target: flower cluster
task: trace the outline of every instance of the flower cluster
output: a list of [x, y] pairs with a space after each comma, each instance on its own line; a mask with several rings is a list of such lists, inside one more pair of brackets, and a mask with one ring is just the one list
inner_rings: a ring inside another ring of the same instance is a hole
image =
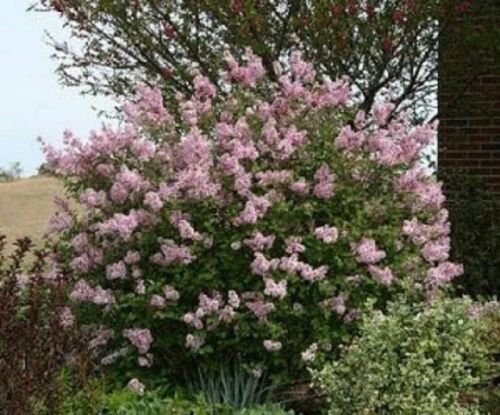
[[141, 87], [136, 101], [123, 107], [128, 121], [118, 129], [105, 128], [84, 142], [67, 132], [63, 150], [44, 145], [48, 166], [67, 181], [71, 196], [84, 205], [85, 215], [74, 215], [63, 209], [51, 222], [51, 230], [61, 233], [61, 244], [78, 279], [70, 296], [80, 311], [78, 317], [101, 328], [124, 334], [111, 342], [113, 360], [120, 359], [122, 348], [133, 344], [143, 366], [160, 367], [176, 374], [187, 359], [199, 359], [236, 353], [254, 365], [267, 364], [272, 373], [297, 372], [323, 352], [319, 344], [335, 345], [353, 330], [367, 297], [380, 298], [379, 306], [410, 284], [425, 295], [462, 273], [461, 265], [449, 263], [449, 224], [440, 185], [419, 167], [419, 154], [435, 136], [435, 125], [411, 126], [405, 117], [389, 119], [392, 104], [378, 103], [372, 114], [356, 113], [349, 103], [349, 87], [342, 81], [318, 81], [313, 67], [294, 50], [288, 71], [276, 64], [274, 82], [267, 78], [260, 59], [249, 51], [241, 64], [227, 52], [224, 57], [227, 71], [219, 79], [225, 95], [220, 97], [208, 79], [195, 72], [192, 97], [178, 96], [178, 107], [165, 109], [159, 90]]

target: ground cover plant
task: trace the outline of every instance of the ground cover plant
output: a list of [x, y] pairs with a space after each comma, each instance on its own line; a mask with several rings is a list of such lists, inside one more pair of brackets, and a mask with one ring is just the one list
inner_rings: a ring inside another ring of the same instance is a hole
[[63, 150], [46, 145], [47, 168], [64, 179], [69, 195], [86, 208], [77, 214], [60, 200], [60, 210], [51, 220], [51, 230], [57, 235], [55, 249], [62, 260], [59, 266], [71, 267], [75, 276], [70, 296], [79, 322], [94, 328], [91, 347], [111, 376], [137, 378], [148, 386], [192, 374], [200, 368], [216, 368], [228, 360], [238, 359], [257, 377], [264, 373], [281, 387], [308, 379], [307, 365], [328, 360], [355, 332], [367, 298], [375, 298], [380, 309], [399, 292], [413, 290], [419, 298], [429, 297], [463, 272], [460, 265], [449, 262], [449, 223], [440, 184], [420, 167], [420, 152], [435, 138], [435, 125], [412, 126], [408, 117], [390, 118], [392, 103], [378, 102], [372, 113], [356, 112], [349, 102], [350, 88], [344, 81], [318, 80], [312, 65], [295, 49], [285, 65], [274, 64], [272, 77], [267, 75], [260, 58], [248, 49], [242, 63], [226, 52], [218, 87], [192, 67], [193, 95], [177, 95], [177, 105], [165, 108], [160, 90], [140, 85], [137, 99], [122, 106], [125, 118], [119, 128], [106, 127], [85, 142], [67, 132]]

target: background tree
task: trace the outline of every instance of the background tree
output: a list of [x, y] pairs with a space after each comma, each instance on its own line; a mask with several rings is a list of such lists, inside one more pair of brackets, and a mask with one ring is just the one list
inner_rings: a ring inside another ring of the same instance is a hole
[[20, 178], [23, 172], [23, 170], [20, 162], [12, 162], [8, 167], [4, 168], [0, 167], [0, 182], [3, 181], [10, 181], [15, 180]]
[[[320, 74], [335, 78], [345, 75], [357, 90], [357, 98], [362, 109], [369, 111], [378, 95], [390, 90], [396, 113], [410, 108], [414, 116], [421, 119], [435, 114], [435, 92], [437, 88], [437, 58], [440, 33], [453, 23], [454, 19], [465, 14], [472, 4], [470, 0], [246, 0], [180, 0], [176, 1], [156, 0], [38, 0], [35, 9], [58, 11], [71, 33], [72, 42], [51, 39], [55, 58], [59, 61], [58, 72], [64, 84], [81, 87], [85, 93], [96, 94], [130, 95], [137, 81], [148, 83], [163, 77], [166, 98], [171, 98], [177, 92], [190, 92], [189, 69], [194, 63], [214, 82], [223, 49], [229, 48], [233, 54], [240, 55], [245, 47], [251, 47], [262, 59], [269, 73], [274, 60], [283, 60], [295, 43], [300, 43], [307, 58], [316, 62]], [[483, 42], [494, 33], [465, 30], [457, 35], [457, 47], [470, 49], [473, 54], [475, 42]]]

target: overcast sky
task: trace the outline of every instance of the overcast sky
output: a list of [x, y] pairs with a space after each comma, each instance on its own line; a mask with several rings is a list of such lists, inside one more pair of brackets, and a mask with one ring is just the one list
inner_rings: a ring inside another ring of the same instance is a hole
[[51, 49], [44, 42], [44, 30], [56, 35], [63, 35], [59, 18], [56, 14], [27, 12], [26, 9], [32, 0], [1, 0], [0, 17], [0, 167], [4, 167], [15, 161], [20, 161], [25, 174], [33, 174], [43, 159], [36, 138], [41, 136], [48, 141], [59, 142], [64, 129], [70, 129], [85, 138], [89, 131], [101, 124], [92, 106], [102, 109], [110, 107], [110, 103], [103, 99], [82, 97], [75, 88], [64, 88], [59, 85], [55, 71], [56, 63], [50, 59]]

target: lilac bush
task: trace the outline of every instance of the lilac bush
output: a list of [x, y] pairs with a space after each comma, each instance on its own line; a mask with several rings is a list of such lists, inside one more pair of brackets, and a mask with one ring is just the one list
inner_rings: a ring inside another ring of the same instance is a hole
[[266, 75], [260, 58], [248, 50], [242, 63], [226, 52], [217, 90], [207, 78], [193, 70], [193, 96], [177, 96], [178, 106], [165, 109], [159, 89], [141, 86], [136, 100], [123, 105], [124, 123], [118, 128], [105, 127], [84, 142], [67, 132], [62, 151], [44, 144], [48, 168], [65, 179], [69, 195], [83, 205], [83, 212], [73, 213], [64, 202], [50, 226], [60, 236], [57, 248], [76, 275], [71, 296], [81, 322], [95, 326], [94, 347], [99, 348], [104, 364], [132, 370], [177, 374], [193, 364], [207, 364], [236, 356], [252, 367], [288, 380], [303, 376], [305, 365], [328, 354], [356, 330], [357, 322], [367, 298], [375, 298], [380, 308], [397, 293], [411, 288], [423, 296], [431, 294], [462, 272], [461, 266], [449, 262], [449, 222], [440, 185], [419, 165], [420, 152], [434, 139], [436, 125], [411, 126], [407, 117], [390, 118], [392, 103], [379, 102], [371, 115], [356, 111], [350, 103], [350, 88], [343, 80], [317, 82], [313, 66], [294, 50], [286, 68], [274, 64], [276, 82]]

